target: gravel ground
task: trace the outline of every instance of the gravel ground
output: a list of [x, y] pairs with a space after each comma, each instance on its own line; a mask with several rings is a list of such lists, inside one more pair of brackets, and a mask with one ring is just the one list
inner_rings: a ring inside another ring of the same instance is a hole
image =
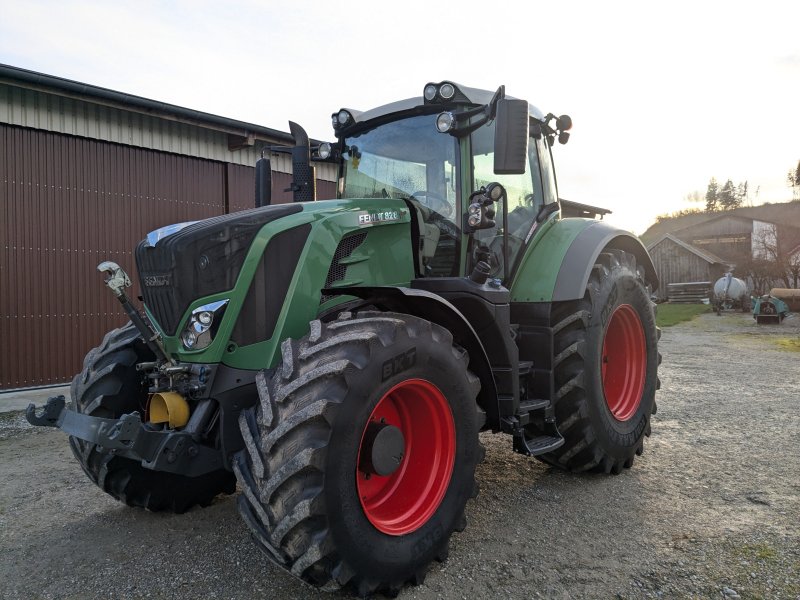
[[[779, 349], [776, 339], [800, 336], [800, 317], [791, 318], [779, 326], [757, 326], [747, 314], [708, 315], [663, 331], [662, 385], [651, 438], [633, 468], [618, 476], [574, 476], [512, 453], [509, 438], [484, 434], [488, 455], [478, 474], [482, 494], [468, 506], [468, 530], [453, 536], [449, 561], [433, 565], [423, 586], [405, 588], [400, 598], [638, 598], [685, 597], [800, 598], [800, 417], [800, 354]], [[184, 515], [163, 515], [127, 508], [98, 491], [84, 476], [60, 431], [28, 428], [19, 412], [0, 416], [0, 594], [5, 598], [332, 598], [309, 588], [272, 566], [252, 543], [230, 497]]]

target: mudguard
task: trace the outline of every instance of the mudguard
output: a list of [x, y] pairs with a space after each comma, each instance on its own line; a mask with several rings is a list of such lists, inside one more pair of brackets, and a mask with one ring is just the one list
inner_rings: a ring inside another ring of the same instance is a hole
[[600, 221], [595, 221], [580, 232], [569, 247], [562, 261], [556, 280], [552, 300], [557, 301], [571, 300], [583, 297], [593, 267], [600, 253], [607, 248], [619, 249], [636, 255], [637, 263], [645, 269], [645, 282], [650, 285], [652, 292], [658, 288], [659, 282], [653, 263], [645, 247], [639, 239], [631, 233]]
[[511, 287], [512, 302], [544, 302], [573, 300], [583, 297], [593, 267], [600, 253], [607, 248], [615, 248], [634, 254], [639, 265], [644, 268], [645, 280], [653, 292], [658, 286], [658, 278], [652, 262], [642, 242], [633, 234], [601, 221], [578, 218], [567, 218], [550, 220], [526, 250]]

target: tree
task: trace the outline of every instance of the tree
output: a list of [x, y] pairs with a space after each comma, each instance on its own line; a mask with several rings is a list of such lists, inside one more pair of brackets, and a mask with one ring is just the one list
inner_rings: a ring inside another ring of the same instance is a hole
[[736, 190], [737, 200], [737, 206], [749, 205], [748, 181], [746, 181], [739, 183]]
[[800, 162], [799, 160], [796, 169], [790, 169], [787, 173], [787, 185], [792, 188], [793, 196], [793, 200], [800, 200]]
[[694, 190], [686, 195], [683, 201], [693, 204], [699, 204], [703, 202], [705, 198], [701, 190]]
[[752, 256], [746, 267], [748, 272], [757, 288], [766, 287], [759, 292], [765, 293], [778, 281], [783, 287], [792, 288], [797, 288], [800, 281], [800, 251], [796, 251], [800, 245], [796, 236], [792, 237], [787, 229], [772, 223], [764, 223], [759, 228], [754, 227], [752, 241]]
[[706, 201], [706, 211], [713, 211], [717, 210], [718, 206], [718, 184], [715, 178], [713, 176], [709, 182], [705, 197]]
[[728, 210], [738, 207], [740, 202], [737, 196], [737, 190], [731, 179], [728, 179], [719, 192], [717, 198], [721, 209]]

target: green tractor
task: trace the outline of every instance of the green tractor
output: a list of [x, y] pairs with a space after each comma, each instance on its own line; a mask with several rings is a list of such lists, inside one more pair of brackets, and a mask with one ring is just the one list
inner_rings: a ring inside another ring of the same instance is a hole
[[[268, 160], [258, 161], [255, 209], [155, 230], [138, 245], [135, 254], [145, 307], [142, 314], [124, 293], [131, 280], [115, 262], [98, 266], [132, 322], [111, 332], [86, 356], [82, 372], [72, 381], [70, 406], [63, 397], [51, 398], [44, 410], [27, 409], [31, 423], [61, 427], [87, 476], [111, 496], [132, 506], [181, 512], [242, 486], [237, 507], [256, 540], [272, 561], [311, 585], [330, 590], [348, 586], [358, 594], [395, 593], [407, 583], [421, 583], [431, 561], [446, 559], [450, 535], [465, 528], [465, 504], [478, 493], [474, 471], [485, 455], [478, 432], [509, 434], [515, 451], [566, 470], [620, 473], [643, 451], [658, 386], [658, 335], [650, 293], [659, 283], [647, 251], [635, 236], [599, 220], [562, 217], [551, 151], [556, 139], [565, 144], [572, 120], [542, 113], [524, 101], [446, 81], [424, 85], [423, 95], [363, 112], [343, 109], [333, 114], [336, 144], [311, 145], [301, 127], [291, 123], [295, 147], [271, 150], [293, 154], [295, 203], [270, 205]], [[313, 160], [333, 161], [339, 168], [337, 199], [315, 201]]]

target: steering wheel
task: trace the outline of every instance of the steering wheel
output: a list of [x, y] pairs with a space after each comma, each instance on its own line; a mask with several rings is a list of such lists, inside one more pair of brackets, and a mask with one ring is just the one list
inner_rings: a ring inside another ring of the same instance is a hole
[[[446, 199], [439, 194], [425, 190], [413, 192], [410, 197], [416, 200], [429, 208], [433, 211], [445, 217], [450, 217], [453, 211], [452, 207]], [[421, 197], [426, 198], [426, 201], [422, 201]]]

